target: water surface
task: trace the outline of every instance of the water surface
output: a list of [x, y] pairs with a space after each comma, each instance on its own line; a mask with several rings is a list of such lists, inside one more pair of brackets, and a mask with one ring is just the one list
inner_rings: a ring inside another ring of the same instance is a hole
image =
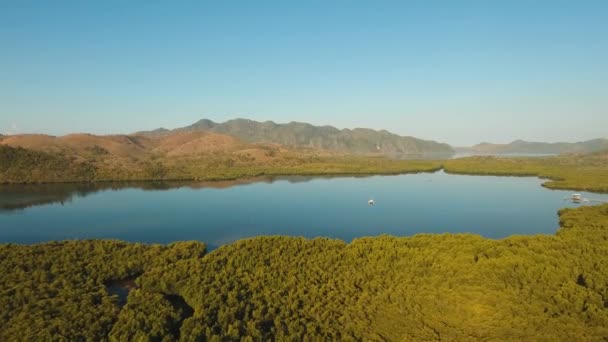
[[[558, 226], [557, 209], [581, 205], [564, 200], [573, 192], [550, 190], [541, 187], [542, 180], [534, 177], [506, 177], [451, 175], [441, 172], [390, 176], [322, 178], [288, 177], [208, 183], [132, 183], [22, 185], [0, 186], [0, 242], [30, 243], [67, 239], [113, 238], [131, 241], [165, 243], [182, 240], [200, 240], [208, 243], [210, 249], [246, 237], [275, 234], [311, 237], [323, 236], [350, 241], [354, 238], [382, 234], [405, 236], [421, 233], [472, 233], [491, 238], [500, 238], [515, 234], [553, 234]], [[583, 193], [583, 197], [593, 200], [608, 201], [608, 195]], [[376, 204], [369, 207], [368, 199], [374, 199]]]

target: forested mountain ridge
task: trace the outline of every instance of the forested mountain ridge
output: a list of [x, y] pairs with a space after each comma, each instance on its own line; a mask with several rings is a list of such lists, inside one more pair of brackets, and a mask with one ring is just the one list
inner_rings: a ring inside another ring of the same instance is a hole
[[472, 146], [470, 150], [481, 153], [501, 154], [518, 153], [543, 154], [586, 153], [592, 153], [605, 150], [608, 150], [608, 139], [601, 138], [585, 141], [572, 143], [564, 142], [553, 143], [539, 142], [530, 142], [522, 140], [516, 140], [508, 144], [502, 144], [482, 143]]
[[[60, 337], [67, 340], [250, 341], [265, 340], [436, 341], [535, 340], [544, 341], [601, 340], [608, 335], [608, 219], [608, 205], [560, 210], [560, 227], [555, 235], [513, 236], [499, 241], [468, 234], [423, 234], [403, 238], [384, 236], [356, 239], [350, 243], [325, 238], [259, 237], [239, 241], [206, 254], [204, 243], [184, 242], [166, 246], [137, 244], [104, 240], [55, 242], [33, 245], [0, 244], [0, 340], [52, 340]], [[138, 288], [130, 292], [125, 306], [121, 308], [116, 297], [109, 294], [105, 286], [110, 280], [136, 276]], [[182, 298], [195, 312], [186, 316], [181, 306], [173, 304], [171, 298]]]
[[184, 131], [198, 131], [213, 132], [230, 135], [251, 143], [275, 143], [290, 147], [302, 147], [357, 154], [379, 154], [397, 158], [430, 157], [443, 158], [451, 156], [454, 152], [451, 147], [447, 144], [405, 136], [396, 135], [385, 130], [379, 131], [364, 128], [346, 129], [341, 130], [331, 126], [315, 126], [307, 123], [295, 122], [280, 124], [270, 121], [261, 122], [245, 119], [235, 119], [221, 123], [217, 123], [207, 119], [202, 119], [192, 125], [172, 130], [162, 128], [152, 131], [142, 132], [138, 134], [151, 135], [161, 135]]

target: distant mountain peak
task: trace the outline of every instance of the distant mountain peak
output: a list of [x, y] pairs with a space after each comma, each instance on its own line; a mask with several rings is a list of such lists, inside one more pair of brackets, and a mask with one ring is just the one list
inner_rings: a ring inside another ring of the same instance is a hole
[[189, 126], [187, 127], [194, 127], [207, 128], [214, 127], [218, 124], [208, 119], [202, 119]]

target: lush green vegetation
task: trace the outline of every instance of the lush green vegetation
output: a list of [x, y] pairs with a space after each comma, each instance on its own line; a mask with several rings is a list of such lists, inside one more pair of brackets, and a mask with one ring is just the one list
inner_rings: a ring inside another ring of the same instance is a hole
[[557, 189], [569, 189], [602, 192], [608, 192], [608, 152], [585, 155], [576, 155], [539, 158], [538, 157], [524, 158], [489, 157], [474, 157], [454, 159], [445, 161], [443, 166], [445, 171], [451, 173], [483, 175], [536, 176], [551, 179], [542, 186]]
[[[205, 252], [205, 245], [201, 243], [177, 243], [167, 246], [140, 244], [100, 240], [96, 241], [77, 241], [55, 242], [32, 246], [0, 245], [0, 331], [0, 341], [104, 340], [109, 334], [120, 336], [113, 328], [128, 327], [132, 319], [130, 313], [141, 298], [141, 308], [159, 306], [164, 303], [155, 294], [144, 294], [139, 297], [136, 291], [126, 309], [121, 312], [116, 299], [109, 296], [104, 285], [109, 281], [140, 274], [155, 267], [170, 264], [181, 259], [200, 258]], [[165, 323], [159, 321], [167, 318], [159, 311], [138, 326], [148, 334], [167, 333], [167, 330], [154, 330]]]
[[[135, 244], [113, 241], [83, 241], [55, 242], [30, 246], [0, 244], [0, 340], [168, 340], [251, 341], [272, 339], [281, 340], [542, 340], [546, 341], [601, 340], [608, 335], [608, 205], [561, 210], [560, 215], [561, 226], [556, 235], [516, 236], [501, 240], [492, 240], [469, 234], [420, 235], [403, 238], [385, 236], [357, 239], [349, 244], [337, 240], [278, 237], [259, 237], [224, 246], [205, 256], [205, 245], [185, 242], [166, 246]], [[107, 281], [140, 274], [138, 289], [131, 291], [122, 311], [115, 297], [110, 297], [104, 286]], [[187, 309], [173, 302], [171, 298], [183, 298], [195, 311], [190, 317]]]
[[392, 174], [435, 171], [441, 168], [441, 162], [435, 161], [392, 160], [384, 157], [344, 156], [337, 155], [325, 156], [296, 151], [274, 155], [272, 148], [267, 148], [267, 158], [259, 160], [248, 155], [216, 152], [193, 156], [181, 157], [155, 156], [143, 159], [120, 158], [101, 154], [90, 155], [85, 158], [67, 157], [61, 154], [42, 152], [0, 145], [0, 183], [34, 183], [57, 182], [103, 181], [172, 180], [225, 180], [260, 176], [297, 175], [352, 175], [375, 174]]
[[60, 154], [54, 154], [7, 146], [0, 144], [0, 183], [4, 183], [17, 182], [21, 183], [42, 182], [81, 181], [89, 181], [94, 179], [94, 168], [91, 164], [77, 161], [73, 158], [70, 158]]

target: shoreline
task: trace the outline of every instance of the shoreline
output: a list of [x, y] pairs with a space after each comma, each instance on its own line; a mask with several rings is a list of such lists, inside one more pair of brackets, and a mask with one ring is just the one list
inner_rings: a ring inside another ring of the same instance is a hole
[[243, 181], [244, 183], [260, 181], [271, 179], [275, 177], [317, 177], [321, 178], [344, 177], [356, 177], [391, 176], [426, 173], [435, 173], [441, 171], [451, 175], [482, 176], [511, 177], [534, 177], [544, 181], [541, 186], [550, 190], [560, 190], [583, 191], [601, 194], [608, 194], [608, 188], [603, 187], [571, 186], [551, 185], [551, 182], [565, 181], [567, 178], [552, 177], [547, 175], [542, 175], [537, 172], [524, 172], [520, 173], [516, 172], [511, 173], [498, 171], [494, 172], [488, 171], [461, 171], [448, 168], [442, 165], [441, 167], [424, 170], [398, 171], [362, 172], [305, 172], [283, 173], [270, 173], [262, 172], [244, 176], [231, 177], [233, 176], [220, 177], [200, 178], [196, 177], [192, 178], [142, 179], [107, 179], [87, 181], [74, 181], [28, 182], [0, 182], [0, 186], [54, 185], [66, 184], [70, 184], [74, 185], [79, 184], [85, 185], [106, 184], [114, 183], [118, 184], [125, 183], [139, 183], [146, 184], [180, 182], [203, 183], [216, 183], [230, 181]]
[[125, 179], [105, 179], [85, 181], [70, 180], [64, 181], [21, 182], [0, 182], [0, 186], [7, 185], [34, 185], [57, 184], [80, 184], [127, 183], [131, 182], [138, 183], [151, 183], [174, 182], [211, 182], [232, 181], [245, 180], [268, 177], [304, 177], [308, 176], [315, 177], [343, 177], [370, 176], [399, 175], [425, 173], [434, 173], [443, 170], [443, 166], [426, 170], [396, 171], [362, 172], [305, 172], [283, 173], [272, 173], [262, 172], [249, 175], [233, 177], [232, 176], [203, 178], [195, 177], [156, 179], [143, 178]]

